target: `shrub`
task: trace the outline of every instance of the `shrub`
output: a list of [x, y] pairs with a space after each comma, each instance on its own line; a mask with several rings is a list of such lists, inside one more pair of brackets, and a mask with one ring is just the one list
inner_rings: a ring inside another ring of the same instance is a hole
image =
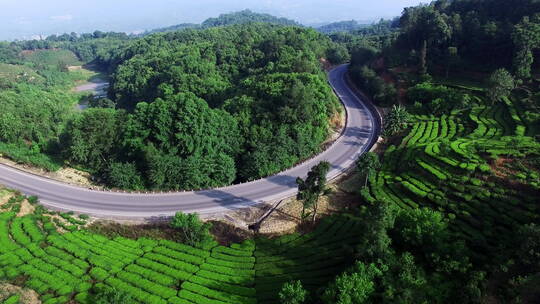
[[190, 245], [194, 246], [202, 242], [206, 239], [210, 239], [209, 230], [211, 225], [207, 223], [204, 223], [200, 220], [198, 215], [194, 213], [190, 214], [185, 214], [181, 212], [177, 212], [174, 218], [170, 221], [170, 226], [181, 231], [185, 242]]

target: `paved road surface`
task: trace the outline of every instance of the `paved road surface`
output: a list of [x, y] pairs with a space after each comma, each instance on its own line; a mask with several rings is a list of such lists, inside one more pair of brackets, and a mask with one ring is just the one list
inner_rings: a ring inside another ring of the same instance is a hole
[[69, 210], [105, 218], [147, 219], [172, 215], [177, 211], [213, 214], [263, 202], [279, 200], [295, 195], [297, 187], [295, 181], [298, 176], [306, 176], [308, 171], [319, 162], [325, 160], [330, 162], [332, 166], [328, 175], [329, 179], [337, 177], [353, 165], [358, 156], [368, 150], [376, 140], [379, 130], [378, 121], [371, 112], [346, 84], [345, 76], [348, 66], [342, 65], [329, 72], [329, 81], [345, 106], [347, 114], [347, 124], [341, 137], [327, 150], [310, 160], [293, 168], [271, 177], [244, 184], [235, 185], [218, 189], [204, 191], [160, 194], [135, 194], [94, 191], [61, 183], [17, 170], [0, 164], [0, 183], [29, 195], [38, 195], [43, 205], [54, 209]]
[[[98, 78], [88, 82], [80, 85], [74, 88], [74, 92], [91, 92], [94, 96], [94, 98], [100, 98], [107, 97], [107, 90], [109, 86], [108, 82]], [[76, 105], [79, 110], [85, 110], [88, 106], [87, 102]]]

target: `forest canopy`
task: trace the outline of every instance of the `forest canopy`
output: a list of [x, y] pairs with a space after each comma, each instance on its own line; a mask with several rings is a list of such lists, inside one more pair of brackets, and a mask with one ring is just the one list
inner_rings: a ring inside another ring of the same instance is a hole
[[[116, 104], [118, 110], [93, 110], [82, 113], [68, 127], [64, 137], [65, 157], [75, 163], [95, 170], [113, 186], [120, 187], [125, 177], [110, 173], [120, 164], [130, 165], [130, 172], [140, 177], [146, 187], [157, 189], [194, 189], [221, 186], [237, 181], [247, 181], [274, 174], [317, 152], [330, 131], [329, 119], [339, 111], [338, 102], [328, 85], [319, 60], [327, 55], [335, 46], [329, 39], [313, 30], [261, 24], [253, 24], [154, 34], [132, 42], [129, 47], [119, 48], [111, 55], [109, 64], [114, 72], [111, 76], [109, 96]], [[97, 128], [104, 115], [111, 132], [104, 135], [106, 128]], [[105, 142], [95, 136], [107, 138]]]

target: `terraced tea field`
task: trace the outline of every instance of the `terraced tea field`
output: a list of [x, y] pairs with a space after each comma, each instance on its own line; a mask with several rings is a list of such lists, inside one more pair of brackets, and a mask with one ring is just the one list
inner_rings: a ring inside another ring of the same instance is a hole
[[[370, 176], [369, 187], [362, 191], [364, 199], [371, 202], [382, 201], [391, 202], [405, 209], [427, 206], [446, 213], [456, 224], [452, 226], [481, 249], [487, 251], [495, 246], [500, 238], [512, 237], [510, 232], [518, 225], [528, 223], [538, 218], [538, 192], [540, 185], [538, 173], [523, 164], [519, 170], [514, 168], [512, 174], [501, 179], [495, 173], [497, 160], [503, 160], [508, 156], [520, 159], [528, 155], [539, 155], [540, 149], [538, 144], [533, 138], [524, 136], [528, 127], [523, 123], [511, 101], [506, 98], [505, 102], [492, 106], [475, 106], [468, 110], [454, 111], [450, 114], [439, 117], [423, 115], [415, 115], [410, 131], [400, 144], [391, 146], [385, 151], [382, 169], [375, 175]], [[477, 104], [482, 104], [481, 100], [477, 97]], [[513, 185], [509, 188], [508, 181]]]
[[194, 247], [165, 240], [142, 239], [134, 240], [119, 237], [112, 239], [85, 231], [81, 226], [85, 221], [66, 214], [51, 214], [38, 207], [34, 213], [22, 216], [17, 216], [24, 197], [14, 195], [3, 207], [0, 217], [0, 280], [35, 290], [45, 304], [62, 303], [91, 303], [89, 293], [93, 287], [110, 286], [127, 292], [140, 303], [206, 303], [228, 303], [235, 304], [276, 303], [277, 294], [284, 282], [300, 278], [307, 289], [314, 290], [324, 285], [353, 262], [349, 253], [358, 233], [359, 220], [349, 216], [333, 216], [322, 221], [314, 232], [302, 235], [295, 234], [275, 239], [257, 239], [225, 247], [213, 241]]

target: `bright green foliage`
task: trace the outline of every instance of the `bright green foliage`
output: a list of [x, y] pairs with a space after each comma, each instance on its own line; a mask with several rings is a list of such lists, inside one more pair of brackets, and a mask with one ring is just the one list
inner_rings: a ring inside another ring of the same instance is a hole
[[410, 115], [404, 107], [400, 105], [394, 105], [389, 112], [384, 118], [383, 134], [386, 136], [392, 136], [402, 131], [406, 128], [407, 124], [410, 119]]
[[[329, 55], [334, 62], [347, 60], [347, 51], [314, 30], [265, 24], [243, 24], [249, 20], [283, 24], [287, 21], [245, 11], [208, 21], [207, 30], [191, 30], [151, 35], [138, 39], [129, 39], [125, 34], [96, 32], [91, 34], [51, 36], [46, 39], [0, 45], [0, 74], [10, 78], [0, 85], [10, 88], [0, 93], [0, 152], [16, 160], [55, 170], [66, 160], [72, 165], [83, 167], [112, 187], [130, 189], [189, 190], [222, 186], [268, 176], [290, 167], [316, 153], [329, 134], [329, 120], [339, 109], [339, 102], [327, 83], [319, 60]], [[74, 110], [75, 93], [58, 93], [59, 89], [66, 91], [84, 74], [76, 71], [68, 72], [68, 65], [80, 65], [74, 53], [85, 62], [91, 60], [111, 72], [109, 99], [100, 99], [90, 103], [90, 109], [79, 111]], [[239, 25], [214, 28], [214, 23]], [[15, 54], [25, 49], [20, 58]], [[16, 65], [26, 61], [28, 66]]]
[[513, 77], [509, 72], [504, 69], [498, 69], [492, 73], [488, 80], [487, 87], [487, 94], [493, 104], [494, 103], [499, 101], [503, 98], [507, 98], [515, 87], [515, 83]]
[[185, 242], [190, 245], [194, 246], [199, 244], [209, 237], [209, 233], [210, 225], [201, 221], [197, 214], [185, 214], [178, 211], [175, 216], [171, 221], [170, 226], [181, 231]]
[[144, 189], [144, 184], [142, 179], [137, 169], [133, 163], [121, 163], [115, 162], [110, 165], [108, 169], [107, 176], [108, 184], [119, 189], [140, 190]]
[[[137, 303], [218, 303], [241, 304], [274, 303], [279, 301], [278, 290], [288, 281], [301, 281], [311, 293], [329, 282], [336, 275], [348, 266], [350, 253], [346, 248], [354, 245], [360, 233], [358, 219], [351, 216], [336, 216], [323, 219], [313, 232], [302, 235], [292, 235], [274, 239], [262, 238], [228, 246], [219, 246], [214, 240], [206, 240], [194, 246], [163, 240], [140, 239], [134, 240], [118, 237], [111, 239], [83, 230], [58, 234], [55, 227], [49, 230], [50, 219], [47, 211], [41, 210], [39, 214], [17, 218], [13, 212], [0, 212], [0, 279], [12, 280], [23, 275], [27, 278], [23, 285], [38, 292], [41, 301], [62, 301], [73, 298], [78, 303], [129, 303], [128, 298]], [[14, 202], [22, 199], [16, 196]]]
[[332, 304], [356, 304], [367, 303], [370, 296], [375, 290], [375, 279], [382, 274], [381, 272], [374, 264], [366, 265], [358, 261], [352, 272], [346, 272], [337, 277], [335, 281], [325, 290], [323, 297], [325, 303]]
[[305, 302], [307, 295], [307, 291], [303, 287], [301, 281], [294, 281], [285, 283], [279, 293], [280, 303], [283, 304], [301, 304]]
[[16, 294], [17, 295], [12, 295], [10, 296], [1, 303], [3, 304], [19, 304], [20, 302], [20, 295]]
[[230, 184], [235, 178], [234, 160], [229, 156], [237, 153], [239, 145], [239, 137], [235, 120], [227, 113], [221, 110], [210, 109], [203, 100], [197, 98], [192, 94], [179, 94], [163, 100], [159, 99], [150, 104], [142, 103], [138, 104], [135, 113], [127, 123], [125, 143], [127, 149], [135, 159], [144, 159], [149, 169], [147, 179], [152, 187], [160, 189], [191, 189], [220, 186]]

